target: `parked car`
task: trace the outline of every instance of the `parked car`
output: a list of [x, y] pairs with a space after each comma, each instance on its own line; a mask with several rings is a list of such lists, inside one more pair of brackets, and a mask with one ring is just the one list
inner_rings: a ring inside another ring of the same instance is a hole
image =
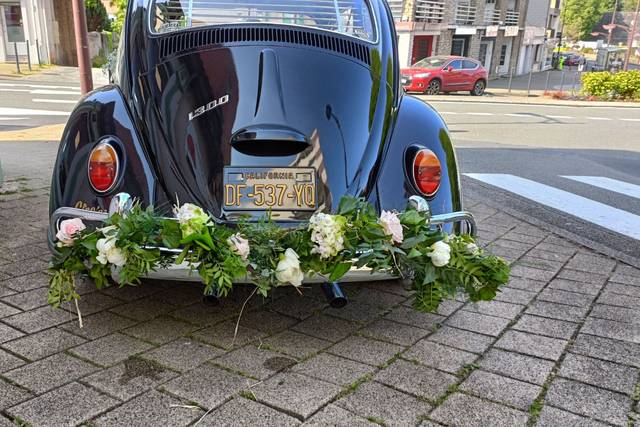
[[575, 66], [579, 65], [582, 56], [576, 54], [565, 52], [561, 53], [560, 52], [560, 56], [564, 57], [564, 66]]
[[427, 94], [437, 94], [441, 92], [469, 91], [472, 95], [479, 96], [483, 94], [487, 86], [488, 74], [485, 68], [476, 60], [470, 58], [455, 56], [433, 56], [422, 59], [408, 68], [401, 69], [402, 86], [408, 92], [419, 92]]
[[[341, 197], [347, 194], [364, 197], [378, 210], [403, 210], [412, 196], [414, 202], [427, 200], [434, 215], [431, 221], [449, 231], [463, 229], [473, 232], [473, 217], [462, 210], [461, 191], [454, 151], [446, 124], [429, 105], [400, 91], [400, 74], [396, 56], [394, 22], [384, 0], [308, 0], [197, 2], [186, 0], [130, 0], [111, 84], [85, 95], [71, 113], [59, 147], [51, 186], [49, 243], [52, 251], [60, 220], [76, 217], [94, 225], [129, 207], [133, 198], [145, 206], [152, 205], [162, 214], [171, 218], [175, 201], [194, 203], [205, 208], [216, 222], [232, 225], [238, 221], [256, 221], [270, 213], [272, 220], [281, 225], [305, 223], [316, 211], [334, 212]], [[178, 280], [200, 280], [186, 267], [175, 265], [150, 273], [150, 277]], [[363, 280], [363, 273], [353, 268], [342, 281]], [[388, 279], [385, 273], [366, 274], [364, 281]], [[487, 79], [477, 65], [479, 81]], [[275, 198], [274, 189], [284, 193]]]

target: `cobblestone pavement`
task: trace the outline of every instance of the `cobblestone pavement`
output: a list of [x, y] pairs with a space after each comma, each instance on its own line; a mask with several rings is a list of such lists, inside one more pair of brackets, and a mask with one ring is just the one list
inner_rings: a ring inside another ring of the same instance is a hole
[[494, 302], [478, 304], [450, 300], [435, 315], [412, 312], [410, 295], [398, 281], [345, 287], [352, 302], [342, 310], [328, 308], [318, 288], [307, 289], [302, 298], [290, 289], [282, 289], [265, 302], [253, 299], [242, 317], [235, 342], [233, 338], [238, 312], [249, 291], [244, 287], [216, 307], [203, 305], [197, 286], [154, 282], [132, 287], [97, 290], [88, 282], [80, 285], [84, 329], [78, 327], [72, 306], [57, 311], [46, 306], [48, 252], [43, 238], [47, 223], [47, 181], [14, 182], [15, 193], [0, 196], [0, 426], [22, 423], [57, 426], [82, 424], [102, 426], [165, 425], [365, 425], [432, 426], [443, 424], [470, 426], [577, 426], [632, 425], [638, 416], [640, 349], [640, 271], [576, 245], [467, 197], [467, 205], [480, 221], [480, 238], [495, 252], [513, 262], [513, 279]]

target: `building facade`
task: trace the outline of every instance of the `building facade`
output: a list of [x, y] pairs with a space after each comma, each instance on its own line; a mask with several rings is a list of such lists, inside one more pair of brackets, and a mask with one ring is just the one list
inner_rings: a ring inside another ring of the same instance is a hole
[[550, 6], [550, 0], [529, 0], [528, 3], [524, 22], [525, 22], [524, 34], [522, 40], [522, 45], [518, 59], [516, 74], [524, 74], [533, 71], [541, 71], [547, 68], [547, 40], [547, 28]]
[[32, 63], [37, 64], [38, 55], [43, 63], [52, 63], [66, 65], [72, 65], [76, 63], [72, 8], [70, 0], [0, 0], [0, 62], [14, 62], [16, 58], [16, 52], [21, 62], [26, 62], [29, 54]]
[[401, 66], [408, 66], [427, 56], [438, 55], [457, 55], [473, 57], [481, 61], [492, 77], [508, 74], [517, 71], [517, 61], [525, 31], [524, 24], [529, 0], [389, 0], [396, 24], [398, 35], [398, 47]]

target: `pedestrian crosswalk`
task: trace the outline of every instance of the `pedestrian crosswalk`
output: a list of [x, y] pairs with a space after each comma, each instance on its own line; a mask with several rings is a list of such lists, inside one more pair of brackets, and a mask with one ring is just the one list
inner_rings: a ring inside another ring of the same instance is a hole
[[68, 85], [8, 82], [0, 81], [0, 100], [8, 102], [0, 102], [0, 121], [3, 126], [23, 126], [28, 122], [39, 125], [45, 123], [58, 122], [63, 121], [80, 97], [80, 87]]
[[613, 118], [609, 117], [589, 116], [584, 117], [578, 116], [547, 114], [521, 113], [476, 112], [444, 111], [439, 111], [439, 114], [446, 116], [456, 116], [461, 115], [487, 117], [508, 117], [524, 119], [529, 119], [541, 121], [548, 120], [561, 120], [586, 122], [595, 121], [620, 121], [630, 123], [640, 123], [640, 118], [631, 118], [619, 117]]
[[[557, 210], [612, 231], [640, 241], [640, 215], [592, 199], [569, 191], [511, 174], [491, 173], [465, 173], [466, 176], [517, 195], [526, 199]], [[561, 178], [599, 188], [634, 199], [640, 199], [640, 185], [626, 182], [606, 177], [592, 176], [578, 176], [560, 175]]]

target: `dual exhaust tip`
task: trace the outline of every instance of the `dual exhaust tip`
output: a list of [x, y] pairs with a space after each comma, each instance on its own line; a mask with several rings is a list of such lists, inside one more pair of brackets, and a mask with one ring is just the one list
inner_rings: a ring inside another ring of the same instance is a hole
[[[343, 292], [338, 282], [333, 282], [331, 283], [322, 283], [321, 288], [330, 307], [335, 308], [344, 308], [349, 301]], [[218, 295], [216, 289], [212, 289], [211, 292], [203, 297], [203, 302], [208, 305], [218, 305]]]

